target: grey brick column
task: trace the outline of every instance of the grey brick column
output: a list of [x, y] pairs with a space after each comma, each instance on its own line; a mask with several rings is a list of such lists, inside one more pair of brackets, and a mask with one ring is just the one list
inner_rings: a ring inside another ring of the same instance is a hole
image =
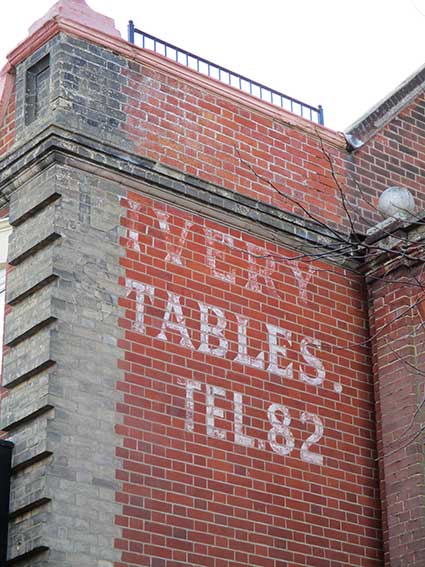
[[9, 260], [14, 267], [7, 281], [7, 303], [12, 307], [6, 322], [6, 346], [3, 381], [9, 392], [3, 403], [1, 425], [14, 443], [9, 560], [29, 558], [22, 565], [110, 566], [116, 558], [113, 541], [120, 534], [114, 524], [115, 512], [116, 464], [115, 406], [120, 399], [114, 386], [119, 375], [117, 341], [121, 334], [118, 328], [119, 226], [119, 189], [112, 183], [100, 182], [96, 177], [64, 165], [54, 164], [26, 182], [13, 193], [10, 208], [10, 221], [14, 228], [10, 243]]
[[[115, 514], [120, 511], [115, 496], [119, 484], [114, 476], [118, 465], [116, 449], [120, 442], [115, 432], [116, 422], [115, 409], [121, 397], [115, 386], [120, 374], [117, 364], [119, 358], [118, 297], [122, 292], [117, 284], [122, 271], [119, 266], [120, 206], [121, 185], [86, 171], [83, 161], [91, 159], [88, 154], [78, 162], [45, 147], [53, 131], [76, 138], [81, 134], [123, 149], [128, 145], [120, 127], [126, 117], [121, 108], [125, 100], [120, 89], [125, 80], [120, 73], [126, 61], [108, 50], [60, 33], [18, 65], [16, 72], [16, 144], [0, 164], [0, 193], [10, 199], [10, 222], [13, 227], [9, 248], [9, 261], [13, 268], [8, 275], [6, 300], [10, 310], [6, 318], [3, 384], [9, 391], [1, 406], [0, 426], [14, 444], [8, 553], [9, 565], [71, 567], [111, 567], [120, 556], [114, 549], [114, 540], [121, 535], [115, 523]], [[71, 150], [79, 154], [78, 143]]]

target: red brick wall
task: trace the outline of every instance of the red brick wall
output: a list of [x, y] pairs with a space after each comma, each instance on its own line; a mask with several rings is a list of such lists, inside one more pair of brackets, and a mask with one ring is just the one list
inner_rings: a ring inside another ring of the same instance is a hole
[[418, 211], [425, 209], [425, 199], [423, 189], [425, 154], [425, 96], [420, 96], [411, 104], [405, 108], [369, 140], [349, 158], [350, 164], [347, 180], [348, 185], [352, 187], [352, 200], [356, 202], [365, 220], [364, 230], [383, 220], [377, 209], [378, 199], [382, 192], [390, 186], [395, 185], [406, 187], [414, 194]]
[[[131, 192], [123, 202], [122, 266], [124, 270], [121, 325], [126, 337], [120, 343], [125, 379], [117, 384], [123, 395], [116, 426], [122, 442], [116, 449], [123, 466], [116, 472], [122, 488], [116, 494], [123, 511], [115, 518], [123, 533], [116, 546], [122, 556], [117, 565], [236, 567], [243, 566], [382, 567], [380, 508], [377, 475], [374, 404], [368, 355], [370, 345], [361, 276], [328, 264], [296, 261], [297, 252]], [[115, 85], [128, 100], [114, 127], [129, 136], [124, 148], [176, 170], [181, 175], [193, 176], [348, 232], [352, 221], [361, 233], [381, 219], [375, 208], [380, 194], [388, 185], [401, 184], [415, 191], [421, 208], [425, 105], [422, 96], [354, 154], [346, 154], [344, 137], [227, 89], [171, 64], [107, 37], [107, 46], [132, 60]], [[375, 342], [374, 354], [378, 416], [385, 424], [378, 430], [380, 451], [411, 420], [420, 383], [403, 383], [405, 376], [388, 357], [388, 344]], [[395, 526], [395, 540], [385, 540], [387, 554], [392, 545], [401, 566], [406, 546], [402, 539], [420, 517], [411, 513], [418, 500], [407, 484], [398, 492], [398, 481], [413, 478], [420, 463], [420, 447], [412, 443], [400, 457], [390, 458], [383, 478], [383, 497], [391, 517], [386, 516], [389, 534], [394, 517], [406, 513], [407, 521]], [[411, 297], [387, 281], [374, 287], [373, 324], [376, 331]], [[0, 156], [13, 144], [14, 100], [13, 92], [0, 128]], [[394, 413], [392, 388], [379, 384], [380, 371], [389, 374], [405, 406], [404, 414]], [[417, 555], [416, 542], [409, 538], [410, 552]], [[413, 346], [417, 356], [420, 342]]]
[[[377, 406], [378, 443], [381, 471], [381, 495], [383, 502], [385, 565], [392, 566], [396, 565], [422, 566], [425, 550], [425, 516], [423, 504], [423, 439], [420, 433], [420, 425], [423, 421], [422, 401], [424, 397], [423, 376], [423, 319], [416, 306], [417, 299], [423, 294], [423, 266], [411, 268], [409, 263], [387, 274], [383, 271], [378, 278], [370, 281], [372, 344], [374, 348], [374, 370]], [[420, 216], [425, 206], [423, 187], [425, 155], [425, 99], [421, 95], [378, 132], [359, 150], [352, 155], [352, 172], [363, 195], [364, 214], [367, 226], [383, 220], [376, 208], [380, 194], [391, 185], [407, 187], [415, 197], [416, 211]], [[392, 244], [377, 242], [378, 246]]]
[[[116, 520], [124, 531], [116, 545], [123, 555], [119, 567], [132, 565], [173, 566], [181, 565], [298, 567], [381, 566], [379, 502], [376, 475], [373, 404], [367, 350], [361, 343], [368, 337], [361, 283], [355, 274], [317, 262], [307, 284], [309, 264], [294, 260], [296, 253], [248, 234], [152, 200], [132, 192], [122, 203], [124, 212], [122, 223], [128, 237], [122, 240], [126, 295], [121, 301], [125, 315], [120, 324], [125, 330], [122, 365], [126, 379], [118, 385], [124, 396], [117, 428], [123, 443], [116, 450], [124, 465], [116, 473], [123, 486], [116, 497], [123, 510]], [[306, 284], [303, 292], [293, 274], [297, 266]], [[243, 324], [238, 333], [237, 316], [247, 319], [245, 351]], [[321, 437], [310, 446], [308, 441], [315, 432]], [[201, 318], [210, 328], [201, 332]], [[237, 354], [246, 356], [245, 363], [238, 362]], [[174, 297], [174, 309], [168, 299]]]
[[422, 368], [424, 362], [423, 347], [424, 341], [423, 318], [417, 307], [418, 298], [424, 296], [420, 286], [411, 285], [422, 278], [422, 266], [413, 273], [403, 268], [391, 273], [389, 277], [376, 281], [372, 286], [371, 296], [372, 302], [373, 337], [376, 385], [376, 397], [379, 401], [378, 408], [378, 445], [381, 469], [381, 495], [383, 500], [385, 565], [408, 565], [414, 567], [423, 565], [425, 545], [425, 513], [423, 505], [423, 443], [422, 434], [424, 389]]
[[284, 112], [274, 106], [259, 102], [251, 96], [251, 103], [243, 103], [243, 97], [235, 102], [231, 89], [214, 90], [214, 80], [207, 81], [207, 88], [200, 80], [203, 76], [195, 74], [190, 80], [179, 75], [179, 66], [171, 64], [171, 70], [161, 70], [161, 57], [156, 55], [156, 66], [132, 64], [130, 70], [123, 69], [127, 84], [121, 92], [128, 97], [126, 130], [135, 143], [136, 150], [142, 155], [183, 172], [304, 216], [305, 208], [312, 217], [336, 225], [348, 226], [340, 194], [322, 147], [322, 143], [333, 160], [336, 177], [345, 184], [345, 143], [342, 135], [334, 133]]

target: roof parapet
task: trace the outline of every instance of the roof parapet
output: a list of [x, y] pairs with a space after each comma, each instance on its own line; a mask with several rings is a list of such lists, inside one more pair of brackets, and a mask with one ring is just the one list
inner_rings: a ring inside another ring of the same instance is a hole
[[425, 66], [422, 66], [399, 85], [383, 99], [376, 104], [359, 119], [345, 130], [345, 136], [348, 143], [353, 146], [349, 151], [351, 151], [358, 148], [349, 142], [350, 139], [356, 139], [361, 140], [364, 144], [378, 132], [383, 128], [398, 114], [419, 95], [423, 93], [425, 86]]

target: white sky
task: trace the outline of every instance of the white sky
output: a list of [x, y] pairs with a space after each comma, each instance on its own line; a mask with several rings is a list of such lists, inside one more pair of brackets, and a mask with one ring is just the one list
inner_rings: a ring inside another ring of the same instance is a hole
[[[198, 0], [87, 0], [92, 8], [114, 18], [121, 33], [125, 38], [127, 21], [133, 19], [137, 27], [162, 39], [313, 105], [322, 104], [325, 112], [325, 125], [342, 131], [425, 63], [425, 0], [216, 0], [209, 2]], [[6, 54], [20, 41], [26, 37], [28, 27], [48, 10], [54, 0], [3, 0], [0, 24], [0, 59], [5, 62]]]

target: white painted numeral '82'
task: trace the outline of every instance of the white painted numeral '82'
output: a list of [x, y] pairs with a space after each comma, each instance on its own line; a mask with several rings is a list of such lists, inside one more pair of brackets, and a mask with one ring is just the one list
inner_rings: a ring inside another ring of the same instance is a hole
[[[288, 408], [280, 404], [274, 403], [268, 409], [268, 417], [269, 421], [272, 426], [268, 433], [268, 438], [271, 448], [277, 453], [281, 455], [289, 455], [294, 448], [295, 444], [294, 438], [289, 428], [291, 421], [291, 417]], [[319, 465], [323, 465], [323, 456], [317, 453], [310, 451], [310, 447], [314, 444], [319, 442], [323, 435], [323, 424], [321, 420], [317, 415], [307, 412], [303, 412], [300, 417], [302, 424], [313, 423], [315, 427], [314, 432], [302, 443], [300, 454], [302, 460], [308, 463]], [[281, 438], [283, 442], [278, 442], [278, 438]], [[277, 412], [282, 415], [279, 419]]]

